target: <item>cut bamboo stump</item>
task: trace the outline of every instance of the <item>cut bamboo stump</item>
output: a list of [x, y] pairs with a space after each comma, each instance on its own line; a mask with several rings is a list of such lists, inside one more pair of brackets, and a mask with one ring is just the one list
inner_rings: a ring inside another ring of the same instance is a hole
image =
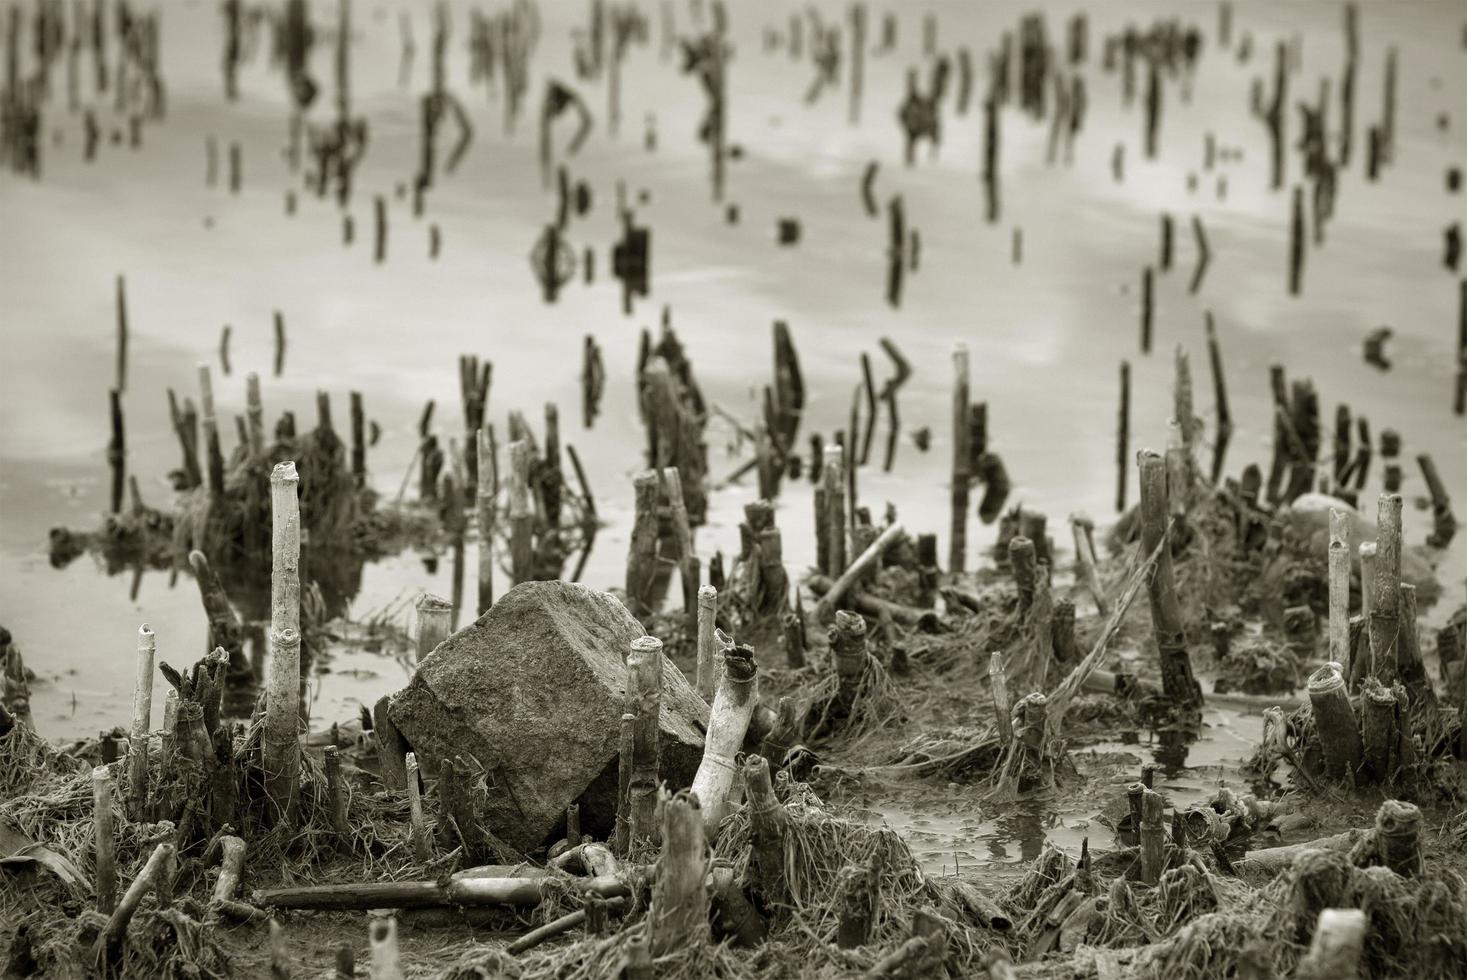
[[530, 463], [532, 450], [528, 442], [518, 438], [510, 444], [509, 503], [509, 514], [511, 525], [511, 575], [516, 585], [531, 580], [533, 576], [534, 556], [533, 526], [534, 518], [530, 502]]
[[1368, 626], [1372, 658], [1372, 675], [1385, 684], [1393, 684], [1397, 675], [1396, 652], [1400, 622], [1399, 615], [1399, 600], [1401, 580], [1402, 516], [1402, 497], [1398, 494], [1384, 493], [1379, 496], [1376, 549], [1376, 562], [1373, 572], [1373, 600], [1368, 619]]
[[93, 831], [94, 870], [96, 905], [97, 911], [109, 915], [113, 912], [117, 898], [117, 884], [115, 855], [116, 841], [113, 807], [113, 782], [110, 770], [105, 765], [93, 768], [92, 777], [94, 826]]
[[1362, 762], [1362, 745], [1358, 726], [1346, 689], [1346, 685], [1338, 662], [1329, 662], [1311, 674], [1307, 683], [1307, 691], [1325, 759], [1327, 771], [1336, 778], [1352, 779]]
[[431, 860], [432, 850], [422, 808], [421, 789], [418, 762], [414, 752], [407, 752], [405, 758], [406, 787], [409, 805], [410, 834], [415, 858], [420, 864], [426, 864]]
[[1189, 709], [1199, 706], [1202, 701], [1201, 689], [1193, 675], [1187, 650], [1180, 606], [1176, 595], [1169, 541], [1166, 545], [1168, 517], [1166, 467], [1162, 457], [1153, 452], [1143, 450], [1138, 457], [1140, 474], [1142, 553], [1157, 554], [1156, 567], [1147, 581], [1154, 635], [1160, 660], [1164, 694], [1170, 700]]
[[835, 613], [834, 622], [829, 631], [829, 642], [836, 671], [837, 687], [833, 703], [837, 715], [843, 717], [848, 716], [858, 696], [867, 667], [867, 632], [865, 620], [858, 614], [842, 610]]
[[662, 849], [657, 863], [650, 908], [653, 958], [708, 942], [709, 936], [709, 897], [705, 884], [708, 862], [704, 820], [695, 797], [680, 794], [664, 800], [662, 808]]
[[288, 461], [277, 464], [271, 474], [272, 548], [270, 663], [267, 673], [266, 721], [262, 749], [267, 795], [272, 803], [272, 820], [286, 820], [291, 811], [299, 779], [300, 753], [298, 730], [300, 715], [300, 598], [299, 563], [301, 527], [297, 493], [298, 479], [294, 462]]
[[722, 821], [729, 814], [729, 795], [733, 788], [736, 769], [735, 757], [741, 750], [754, 709], [758, 702], [758, 679], [753, 650], [747, 646], [736, 646], [725, 651], [706, 733], [704, 755], [692, 783], [692, 791], [699, 803], [707, 837], [712, 841], [717, 838]]
[[870, 941], [880, 903], [879, 878], [871, 868], [851, 865], [842, 869], [836, 881], [836, 902], [839, 915], [836, 937], [836, 945], [842, 949], [854, 949], [864, 946]]
[[699, 587], [698, 599], [696, 688], [700, 696], [711, 704], [714, 698], [716, 677], [715, 637], [718, 591], [711, 584]]
[[775, 795], [772, 785], [768, 762], [759, 755], [746, 757], [744, 765], [746, 795], [750, 824], [750, 839], [749, 882], [762, 898], [766, 908], [788, 899], [788, 888], [785, 873], [785, 838], [789, 821], [788, 813]]
[[847, 562], [845, 489], [844, 484], [844, 450], [839, 444], [825, 447], [821, 490], [824, 506], [821, 529], [823, 533], [827, 550], [828, 562], [824, 570], [831, 576], [839, 576], [845, 571]]
[[132, 722], [128, 758], [128, 806], [135, 819], [142, 819], [148, 805], [148, 789], [149, 761], [148, 744], [151, 725], [151, 709], [156, 638], [154, 632], [146, 623], [139, 627], [138, 636]]
[[416, 658], [419, 663], [450, 636], [453, 604], [446, 599], [431, 593], [424, 593], [416, 602], [417, 623]]
[[1358, 908], [1326, 908], [1320, 912], [1309, 951], [1299, 963], [1294, 972], [1294, 980], [1357, 980], [1360, 976], [1361, 957], [1367, 926], [1366, 913]]
[[659, 782], [660, 755], [659, 728], [662, 676], [662, 642], [654, 637], [642, 637], [632, 641], [627, 661], [627, 712], [634, 716], [631, 761], [627, 794], [627, 804], [629, 808], [629, 843], [645, 837], [654, 837], [657, 831], [655, 815]]
[[1138, 826], [1140, 842], [1140, 872], [1143, 883], [1150, 885], [1158, 884], [1165, 866], [1166, 828], [1163, 818], [1164, 804], [1161, 795], [1149, 789], [1143, 789], [1140, 802], [1140, 818]]
[[634, 477], [634, 519], [626, 568], [625, 589], [628, 609], [635, 618], [644, 622], [652, 612], [654, 586], [658, 569], [658, 550], [659, 524], [657, 510], [659, 478], [656, 470], [645, 470]]

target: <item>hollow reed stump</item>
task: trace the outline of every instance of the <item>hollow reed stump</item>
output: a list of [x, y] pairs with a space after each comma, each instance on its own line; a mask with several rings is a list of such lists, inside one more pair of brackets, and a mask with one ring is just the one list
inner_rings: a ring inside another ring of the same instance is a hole
[[829, 642], [835, 667], [837, 683], [833, 706], [839, 716], [848, 716], [856, 700], [866, 671], [867, 649], [867, 630], [864, 618], [857, 613], [840, 610], [835, 613], [834, 622], [829, 631]]
[[1311, 674], [1307, 683], [1307, 692], [1325, 759], [1326, 769], [1335, 778], [1352, 778], [1361, 765], [1363, 750], [1358, 726], [1338, 663], [1329, 662]]
[[156, 638], [154, 632], [146, 623], [139, 627], [138, 636], [132, 720], [127, 767], [128, 779], [127, 802], [134, 819], [142, 819], [148, 805], [149, 752], [148, 747], [151, 717]]
[[274, 820], [286, 819], [291, 810], [299, 778], [300, 754], [298, 731], [300, 716], [300, 583], [299, 572], [301, 527], [297, 490], [299, 481], [293, 460], [276, 464], [271, 475], [272, 549], [270, 661], [267, 676], [266, 721], [262, 739], [262, 759], [265, 771], [266, 790]]

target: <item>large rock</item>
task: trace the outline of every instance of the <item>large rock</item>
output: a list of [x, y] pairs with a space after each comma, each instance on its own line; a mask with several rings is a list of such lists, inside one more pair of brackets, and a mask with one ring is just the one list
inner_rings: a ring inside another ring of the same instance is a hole
[[[488, 773], [489, 800], [483, 816], [489, 829], [508, 843], [524, 850], [542, 843], [562, 819], [567, 805], [580, 799], [585, 829], [606, 831], [614, 819], [620, 717], [625, 708], [626, 658], [631, 641], [645, 634], [641, 626], [615, 597], [574, 584], [556, 581], [524, 583], [508, 592], [479, 620], [449, 637], [421, 662], [412, 683], [391, 698], [389, 714], [428, 772], [436, 775], [440, 762], [457, 754], [474, 757]], [[701, 759], [708, 708], [671, 660], [664, 658], [661, 724], [661, 776], [672, 788], [690, 785]]]

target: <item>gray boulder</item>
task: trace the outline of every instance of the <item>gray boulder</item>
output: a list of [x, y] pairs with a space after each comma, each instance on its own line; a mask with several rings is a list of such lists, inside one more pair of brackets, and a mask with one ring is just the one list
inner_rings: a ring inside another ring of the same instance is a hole
[[[615, 597], [576, 584], [552, 581], [523, 583], [510, 590], [479, 620], [449, 637], [420, 663], [413, 681], [390, 699], [389, 715], [428, 773], [436, 775], [443, 761], [457, 755], [475, 759], [487, 773], [488, 799], [481, 816], [486, 827], [502, 840], [522, 850], [541, 844], [561, 822], [567, 805], [580, 800], [585, 830], [604, 833], [614, 822], [620, 716], [625, 709], [626, 657], [631, 641], [646, 634], [639, 623]], [[662, 778], [673, 788], [690, 785], [701, 758], [709, 709], [671, 660], [664, 658], [660, 745]]]

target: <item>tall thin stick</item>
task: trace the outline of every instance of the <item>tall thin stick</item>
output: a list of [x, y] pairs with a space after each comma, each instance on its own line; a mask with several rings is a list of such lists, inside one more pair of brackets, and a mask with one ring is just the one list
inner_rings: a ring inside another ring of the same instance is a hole
[[272, 819], [288, 820], [298, 783], [300, 762], [298, 731], [300, 715], [300, 597], [299, 562], [301, 529], [297, 489], [299, 481], [293, 460], [277, 464], [271, 473], [272, 547], [270, 662], [267, 677], [266, 723], [262, 747], [267, 793], [273, 808]]
[[1345, 666], [1349, 662], [1348, 631], [1350, 587], [1351, 556], [1348, 537], [1348, 521], [1341, 511], [1330, 508], [1330, 540], [1328, 548], [1328, 576], [1329, 642], [1330, 660]]
[[717, 604], [718, 592], [712, 585], [702, 585], [698, 592], [698, 620], [697, 643], [696, 686], [699, 695], [707, 702], [711, 704], [714, 696], [716, 673], [714, 654]]
[[509, 511], [511, 526], [511, 571], [515, 584], [530, 580], [533, 573], [534, 558], [533, 525], [534, 519], [530, 504], [529, 469], [531, 450], [530, 444], [521, 438], [510, 444]]
[[115, 387], [118, 392], [124, 392], [126, 388], [129, 329], [125, 282], [124, 276], [120, 274], [116, 277], [116, 309], [117, 331], [116, 358], [116, 380]]
[[476, 521], [478, 536], [478, 585], [477, 612], [481, 617], [493, 605], [493, 541], [495, 525], [495, 500], [497, 493], [497, 467], [491, 433], [487, 427], [481, 427], [476, 431], [477, 461]]
[[1163, 545], [1168, 525], [1168, 493], [1165, 462], [1161, 456], [1151, 451], [1142, 451], [1138, 458], [1140, 475], [1142, 548], [1146, 553], [1159, 552], [1156, 568], [1148, 583], [1153, 630], [1160, 660], [1164, 694], [1169, 699], [1188, 707], [1201, 705], [1201, 690], [1192, 673], [1187, 649], [1180, 605], [1177, 598], [1169, 546]]
[[[953, 457], [951, 479], [951, 513], [949, 571], [953, 574], [961, 573], [965, 566], [967, 517], [969, 498], [970, 465], [969, 406], [969, 360], [967, 346], [961, 342], [955, 345], [953, 353], [954, 378], [953, 401]], [[832, 574], [839, 574], [844, 568], [832, 569]]]
[[148, 785], [148, 736], [150, 726], [155, 648], [155, 634], [147, 624], [142, 624], [138, 632], [132, 724], [128, 760], [128, 802], [131, 811], [139, 820], [147, 805]]

